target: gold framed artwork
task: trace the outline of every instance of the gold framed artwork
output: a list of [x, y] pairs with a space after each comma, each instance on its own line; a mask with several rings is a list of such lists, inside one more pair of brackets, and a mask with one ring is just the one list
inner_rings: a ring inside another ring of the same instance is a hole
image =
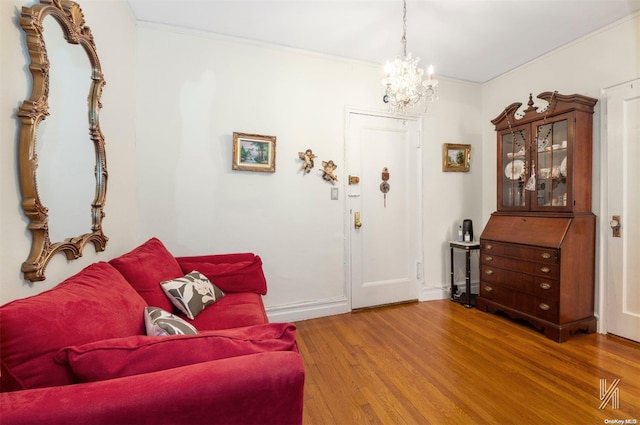
[[233, 147], [232, 170], [238, 170], [264, 172], [274, 173], [276, 165], [276, 136], [269, 136], [253, 134], [233, 132]]
[[470, 155], [471, 145], [467, 144], [449, 144], [445, 143], [443, 146], [443, 172], [468, 172], [470, 168]]

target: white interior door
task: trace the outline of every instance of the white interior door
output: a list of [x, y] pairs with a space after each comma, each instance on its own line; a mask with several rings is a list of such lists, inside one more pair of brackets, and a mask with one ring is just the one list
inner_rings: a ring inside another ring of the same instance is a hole
[[[348, 112], [347, 164], [349, 176], [358, 176], [360, 182], [348, 184], [348, 202], [349, 238], [348, 242], [351, 297], [352, 309], [400, 302], [418, 298], [422, 262], [421, 229], [421, 174], [420, 121], [416, 118], [400, 118]], [[386, 196], [380, 188], [384, 181], [383, 171], [386, 167], [389, 174], [387, 182], [389, 189]], [[356, 225], [358, 215], [361, 226]]]
[[[603, 155], [606, 159], [604, 178], [604, 206], [601, 221], [604, 249], [604, 279], [603, 286], [606, 293], [606, 324], [607, 332], [640, 342], [640, 243], [640, 146], [640, 80], [635, 80], [606, 90], [606, 137], [603, 151]], [[614, 237], [610, 226], [614, 216], [619, 216], [620, 237]]]

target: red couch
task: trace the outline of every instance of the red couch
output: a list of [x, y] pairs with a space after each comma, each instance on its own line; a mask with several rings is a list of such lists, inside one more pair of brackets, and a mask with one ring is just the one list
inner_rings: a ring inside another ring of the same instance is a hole
[[[130, 252], [111, 261], [95, 263], [50, 290], [29, 298], [14, 301], [0, 307], [0, 424], [22, 424], [300, 424], [302, 420], [304, 369], [295, 341], [295, 326], [287, 323], [268, 323], [261, 297], [267, 291], [259, 257], [252, 254], [237, 254], [174, 258], [158, 239], [152, 239]], [[180, 316], [160, 287], [159, 282], [181, 277], [197, 269], [226, 294], [193, 319], [188, 321], [199, 331], [196, 335], [146, 336], [142, 310], [148, 305], [159, 307]]]

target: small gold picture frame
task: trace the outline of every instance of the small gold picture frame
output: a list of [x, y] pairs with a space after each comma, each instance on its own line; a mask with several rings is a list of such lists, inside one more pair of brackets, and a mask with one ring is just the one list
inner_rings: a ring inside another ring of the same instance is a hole
[[443, 172], [468, 172], [470, 169], [470, 155], [471, 145], [467, 144], [449, 144], [445, 143], [443, 146]]
[[276, 136], [269, 136], [253, 134], [233, 132], [233, 147], [232, 170], [239, 170], [274, 173], [276, 166]]

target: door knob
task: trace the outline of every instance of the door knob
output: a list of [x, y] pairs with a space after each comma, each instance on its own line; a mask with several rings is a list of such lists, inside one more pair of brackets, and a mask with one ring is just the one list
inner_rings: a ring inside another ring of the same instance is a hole
[[614, 215], [613, 217], [612, 215], [612, 219], [610, 222], [610, 226], [612, 230], [612, 236], [615, 237], [621, 237], [620, 230], [621, 226], [620, 221], [620, 216]]
[[360, 217], [360, 212], [355, 212], [354, 215], [354, 227], [355, 229], [359, 229], [363, 226], [362, 225]]

